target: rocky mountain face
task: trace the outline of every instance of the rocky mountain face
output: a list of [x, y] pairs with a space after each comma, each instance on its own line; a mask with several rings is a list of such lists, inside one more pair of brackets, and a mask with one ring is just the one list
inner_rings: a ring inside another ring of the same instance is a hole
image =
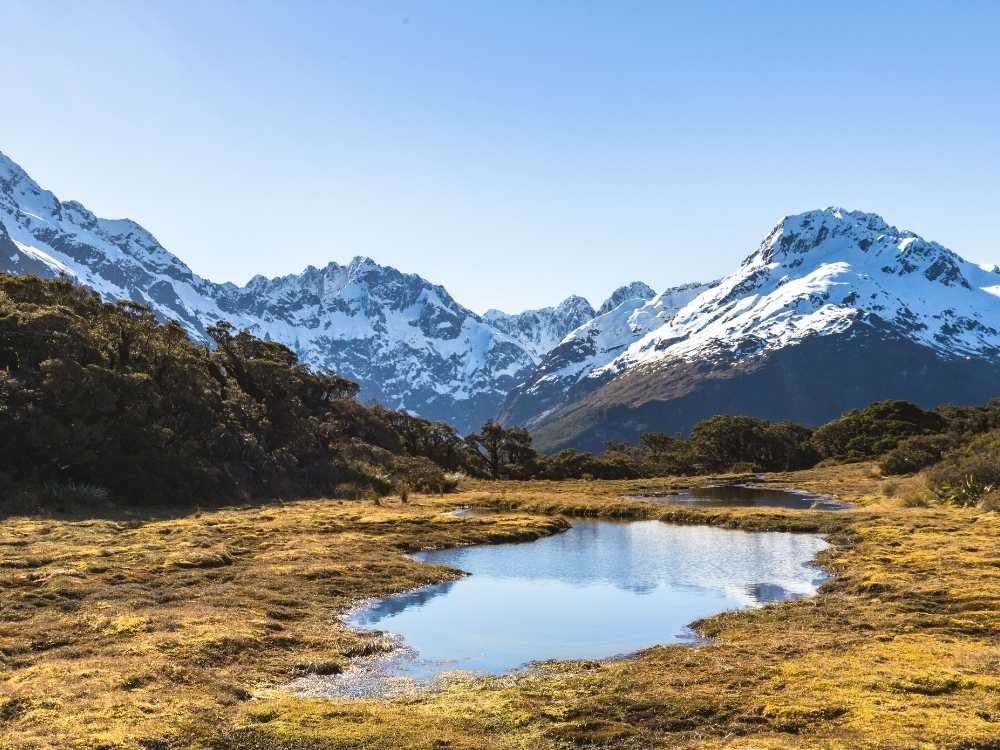
[[511, 424], [522, 424], [531, 428], [545, 420], [553, 408], [572, 402], [591, 388], [590, 374], [611, 362], [636, 341], [666, 323], [683, 307], [705, 290], [711, 288], [712, 284], [690, 284], [669, 289], [658, 295], [649, 287], [641, 282], [634, 282], [616, 290], [599, 309], [598, 314], [569, 333], [543, 356], [529, 376], [512, 390], [501, 408], [501, 421]]
[[596, 311], [582, 297], [571, 296], [557, 306], [510, 315], [493, 309], [481, 317], [455, 301], [443, 287], [364, 258], [273, 279], [257, 276], [244, 286], [201, 279], [134, 221], [100, 219], [74, 200], [63, 202], [36, 184], [18, 165], [0, 153], [0, 271], [70, 277], [110, 298], [146, 302], [160, 317], [177, 319], [195, 338], [204, 339], [206, 327], [221, 319], [291, 347], [308, 364], [340, 373], [361, 384], [361, 398], [449, 422], [462, 432], [473, 432], [487, 417], [529, 426], [541, 448], [600, 447], [607, 438], [635, 439], [642, 430], [681, 431], [715, 413], [736, 413], [817, 423], [878, 398], [905, 398], [932, 406], [944, 401], [976, 402], [1000, 395], [1000, 269], [974, 266], [943, 246], [891, 226], [876, 215], [831, 208], [784, 218], [734, 273], [718, 281], [674, 287], [659, 293], [640, 281], [616, 289]]
[[734, 273], [699, 294], [664, 323], [642, 336], [610, 361], [593, 369], [566, 400], [534, 420], [533, 428], [542, 447], [597, 446], [609, 438], [631, 439], [643, 430], [685, 431], [699, 420], [720, 412], [813, 422], [828, 420], [845, 410], [882, 398], [906, 398], [929, 406], [948, 401], [971, 403], [1000, 395], [1000, 270], [968, 263], [947, 248], [891, 226], [877, 215], [832, 208], [784, 218]]
[[596, 313], [588, 301], [582, 297], [574, 295], [569, 297], [557, 306], [525, 311], [518, 314], [509, 314], [492, 308], [483, 315], [483, 320], [494, 328], [508, 335], [529, 352], [536, 361], [540, 359], [560, 342], [568, 333], [594, 318]]

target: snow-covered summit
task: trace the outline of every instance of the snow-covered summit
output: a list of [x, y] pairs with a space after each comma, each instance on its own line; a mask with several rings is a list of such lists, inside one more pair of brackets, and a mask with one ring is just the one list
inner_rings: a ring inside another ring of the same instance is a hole
[[[892, 226], [875, 214], [831, 208], [785, 217], [731, 275], [687, 298], [670, 315], [650, 322], [644, 332], [598, 366], [581, 368], [567, 358], [556, 370], [555, 356], [566, 344], [553, 351], [526, 386], [518, 386], [515, 403], [505, 402], [505, 417], [531, 424], [538, 446], [550, 450], [571, 447], [597, 449], [608, 439], [636, 440], [643, 431], [682, 432], [714, 414], [738, 414], [818, 424], [879, 399], [906, 399], [930, 408], [942, 403], [978, 403], [996, 397], [1000, 376], [1000, 271], [970, 263], [943, 246]], [[637, 322], [646, 306], [627, 311], [627, 327]], [[599, 347], [586, 348], [584, 335], [579, 354], [595, 358]], [[566, 340], [598, 328], [596, 320]]]
[[734, 273], [684, 307], [666, 323], [646, 335], [594, 375], [601, 376], [671, 359], [746, 358], [793, 345], [808, 337], [842, 333], [860, 323], [880, 326], [902, 337], [937, 351], [942, 356], [996, 358], [1000, 350], [1000, 273], [983, 269], [939, 244], [892, 226], [875, 214], [831, 208], [785, 217]]
[[596, 315], [602, 315], [616, 308], [624, 302], [631, 300], [648, 300], [654, 297], [656, 293], [652, 288], [643, 282], [639, 281], [633, 281], [614, 290], [598, 309]]

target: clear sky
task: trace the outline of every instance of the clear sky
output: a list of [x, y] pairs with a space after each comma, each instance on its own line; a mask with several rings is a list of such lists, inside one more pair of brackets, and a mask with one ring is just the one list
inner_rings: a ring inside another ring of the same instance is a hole
[[0, 7], [2, 101], [0, 148], [63, 199], [76, 198], [103, 217], [134, 217], [198, 273], [218, 281], [244, 282], [257, 273], [274, 276], [363, 254], [445, 285], [460, 302], [477, 311], [542, 306], [579, 292], [596, 304], [615, 286], [639, 278], [658, 288], [730, 272], [782, 215], [833, 205], [872, 211], [980, 262], [1000, 262], [1000, 2], [665, 2], [518, 0], [296, 2], [3, 0]]

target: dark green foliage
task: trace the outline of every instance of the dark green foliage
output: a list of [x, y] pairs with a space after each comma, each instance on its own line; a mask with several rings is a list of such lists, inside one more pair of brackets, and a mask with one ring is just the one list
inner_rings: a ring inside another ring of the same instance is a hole
[[466, 436], [466, 443], [477, 459], [473, 464], [473, 468], [479, 473], [492, 479], [506, 478], [527, 479], [538, 475], [540, 468], [539, 456], [532, 446], [532, 438], [525, 429], [518, 427], [506, 428], [489, 419], [482, 427], [479, 433]]
[[472, 456], [465, 440], [459, 436], [451, 426], [443, 422], [433, 422], [401, 412], [394, 411], [378, 407], [371, 407], [372, 414], [383, 421], [394, 438], [395, 443], [391, 450], [408, 455], [425, 457], [440, 467], [450, 471], [467, 470]]
[[958, 435], [972, 435], [979, 434], [993, 430], [1000, 429], [1000, 399], [995, 399], [985, 404], [977, 406], [943, 405], [936, 410], [946, 421], [948, 431]]
[[[332, 493], [342, 483], [386, 493], [392, 488], [387, 476], [402, 477], [399, 457], [421, 456], [447, 467], [461, 467], [469, 458], [465, 445], [449, 426], [355, 403], [357, 385], [334, 374], [315, 372], [300, 364], [292, 351], [277, 343], [261, 340], [222, 321], [207, 330], [216, 346], [198, 345], [174, 322], [159, 323], [146, 307], [132, 302], [104, 303], [96, 294], [68, 282], [0, 275], [0, 472], [20, 488], [33, 488], [37, 498], [62, 505], [87, 504], [105, 490], [126, 503], [179, 502], [203, 503], [248, 497]], [[425, 461], [419, 470], [421, 484], [428, 473]]]
[[913, 473], [938, 462], [949, 448], [954, 448], [959, 439], [950, 434], [932, 434], [930, 435], [919, 435], [903, 439], [897, 446], [884, 455], [880, 463], [881, 472], [888, 475]]
[[661, 433], [648, 432], [641, 434], [637, 451], [644, 467], [644, 476], [685, 475], [697, 473], [698, 465], [694, 450], [689, 441], [680, 436], [671, 436]]
[[568, 449], [545, 458], [541, 478], [559, 480], [578, 478], [607, 479], [627, 479], [645, 476], [645, 468], [631, 453], [620, 450], [609, 451], [599, 455]]
[[927, 411], [907, 401], [881, 401], [864, 408], [848, 412], [841, 417], [816, 429], [812, 437], [812, 443], [822, 458], [834, 458], [844, 460], [860, 460], [876, 458], [895, 448], [901, 441], [911, 436], [940, 433], [946, 430], [947, 422], [940, 414]]
[[787, 422], [774, 423], [750, 417], [717, 416], [696, 425], [688, 439], [657, 433], [642, 433], [638, 447], [617, 441], [608, 444], [604, 453], [590, 454], [572, 450], [566, 450], [544, 458], [540, 476], [549, 479], [589, 478], [600, 479], [621, 479], [657, 476], [694, 474], [719, 471], [780, 471], [804, 468], [814, 465], [819, 458], [809, 442], [812, 432], [807, 428]]
[[1000, 488], [1000, 430], [980, 435], [947, 453], [941, 461], [928, 471], [928, 484], [932, 491], [943, 500], [961, 505], [974, 505], [986, 496]]
[[844, 461], [882, 458], [882, 469], [886, 474], [914, 472], [937, 463], [945, 453], [989, 429], [1000, 429], [1000, 399], [983, 406], [944, 406], [933, 413], [904, 401], [883, 401], [849, 413], [814, 430], [789, 422], [775, 422], [743, 416], [716, 416], [696, 424], [689, 437], [648, 432], [642, 434], [636, 447], [620, 441], [610, 442], [602, 455], [567, 451], [543, 458], [542, 477], [553, 479], [584, 478], [623, 478], [727, 472], [786, 471], [812, 467], [822, 458]]
[[689, 439], [695, 462], [701, 469], [709, 471], [721, 471], [728, 470], [739, 464], [757, 471], [783, 471], [805, 468], [815, 464], [817, 457], [808, 442], [813, 431], [805, 427], [787, 422], [774, 423], [752, 417], [730, 416], [715, 416], [698, 424], [692, 429]]

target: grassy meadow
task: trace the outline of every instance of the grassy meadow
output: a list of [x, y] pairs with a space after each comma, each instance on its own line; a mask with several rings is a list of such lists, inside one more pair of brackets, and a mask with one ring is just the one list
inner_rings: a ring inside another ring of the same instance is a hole
[[[314, 500], [178, 514], [141, 514], [99, 518], [7, 518], [0, 521], [0, 748], [7, 750], [323, 749], [612, 747], [617, 748], [939, 748], [1000, 749], [1000, 514], [915, 501], [910, 478], [886, 483], [872, 464], [860, 463], [766, 476], [764, 483], [834, 494], [858, 507], [837, 513], [767, 509], [672, 508], [622, 500], [620, 496], [700, 484], [705, 478], [615, 481], [465, 481], [457, 493], [368, 501]], [[571, 516], [660, 519], [678, 523], [825, 533], [833, 545], [819, 560], [834, 576], [814, 598], [719, 615], [697, 624], [707, 643], [652, 648], [624, 661], [550, 663], [517, 675], [455, 682], [441, 692], [381, 700], [299, 698], [280, 687], [296, 676], [333, 673], [390, 647], [385, 638], [349, 631], [337, 617], [357, 602], [456, 576], [454, 571], [411, 561], [404, 553], [424, 548], [536, 538], [564, 530]], [[443, 512], [465, 504], [502, 511], [484, 516], [456, 517]]]

